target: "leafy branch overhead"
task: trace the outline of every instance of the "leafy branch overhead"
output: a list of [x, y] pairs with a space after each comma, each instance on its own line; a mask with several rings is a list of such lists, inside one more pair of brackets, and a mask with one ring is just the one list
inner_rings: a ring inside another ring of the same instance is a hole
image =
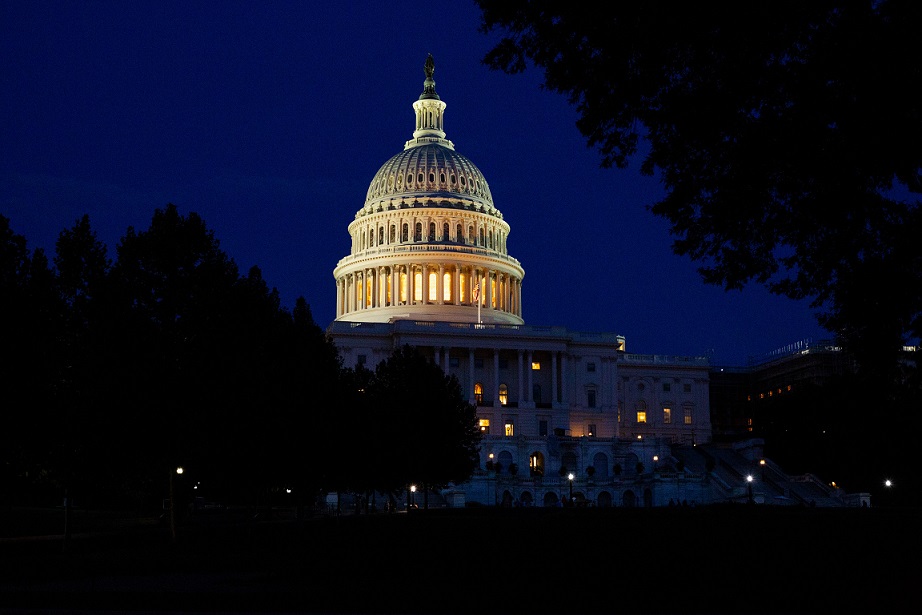
[[660, 178], [666, 196], [647, 207], [670, 223], [674, 252], [696, 261], [704, 281], [735, 291], [755, 282], [792, 299], [810, 299], [822, 326], [843, 339], [866, 371], [873, 367], [893, 379], [900, 346], [922, 335], [922, 216], [917, 195], [922, 191], [922, 104], [911, 88], [922, 79], [922, 65], [918, 61], [917, 34], [922, 24], [922, 4], [909, 2], [641, 3], [557, 3], [526, 1], [480, 0], [483, 32], [501, 31], [502, 39], [483, 59], [490, 67], [512, 73], [525, 70], [529, 63], [544, 71], [544, 88], [565, 95], [578, 111], [577, 128], [600, 153], [602, 166], [623, 168], [638, 156], [641, 172]]

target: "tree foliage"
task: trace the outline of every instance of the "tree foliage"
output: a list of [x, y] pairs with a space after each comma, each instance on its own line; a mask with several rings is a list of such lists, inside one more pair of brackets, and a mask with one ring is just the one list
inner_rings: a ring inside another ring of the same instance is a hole
[[440, 367], [420, 354], [415, 348], [405, 346], [395, 350], [391, 356], [377, 365], [373, 373], [361, 367], [350, 372], [355, 404], [349, 409], [359, 435], [353, 442], [355, 449], [351, 457], [356, 465], [350, 469], [349, 475], [366, 481], [356, 490], [395, 493], [414, 483], [430, 489], [468, 481], [477, 465], [480, 434], [476, 422], [476, 408], [467, 401], [455, 376], [446, 375]]
[[11, 488], [18, 479], [34, 491], [37, 476], [83, 502], [148, 504], [165, 496], [169, 473], [179, 464], [187, 468], [186, 480], [200, 484], [202, 496], [218, 499], [265, 498], [273, 488], [318, 486], [320, 482], [312, 455], [303, 453], [303, 434], [296, 428], [306, 421], [317, 426], [328, 413], [319, 411], [337, 394], [340, 364], [336, 348], [314, 321], [303, 297], [289, 313], [255, 266], [243, 276], [198, 214], [181, 215], [173, 204], [155, 211], [148, 230], [129, 229], [118, 244], [116, 262], [109, 261], [106, 248], [97, 238], [86, 215], [58, 236], [53, 270], [40, 250], [30, 253], [23, 237], [12, 232], [7, 219], [0, 217], [0, 312], [13, 369], [4, 372], [4, 391], [15, 420], [4, 433], [3, 466]]
[[917, 196], [922, 190], [922, 102], [908, 90], [922, 78], [916, 35], [922, 23], [922, 4], [903, 0], [873, 2], [677, 3], [646, 2], [589, 4], [540, 1], [477, 0], [482, 12], [482, 32], [502, 31], [502, 40], [483, 58], [486, 65], [509, 72], [523, 71], [529, 61], [544, 72], [544, 88], [567, 96], [579, 113], [577, 128], [600, 153], [603, 166], [623, 167], [642, 150], [641, 172], [660, 177], [666, 195], [649, 208], [671, 224], [674, 252], [696, 261], [705, 282], [731, 289], [759, 282], [778, 295], [811, 300], [822, 326], [840, 337], [861, 363], [862, 372], [885, 381], [896, 380], [900, 345], [922, 337], [922, 213]]

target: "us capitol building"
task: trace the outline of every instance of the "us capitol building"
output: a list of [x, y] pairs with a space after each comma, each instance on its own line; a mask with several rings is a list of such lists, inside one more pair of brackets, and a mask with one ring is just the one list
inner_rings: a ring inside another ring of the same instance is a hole
[[629, 354], [623, 335], [571, 331], [563, 327], [526, 325], [522, 316], [523, 265], [508, 252], [511, 227], [493, 201], [488, 182], [476, 165], [457, 150], [445, 133], [445, 104], [435, 90], [433, 58], [427, 57], [423, 92], [413, 104], [415, 124], [411, 139], [372, 178], [363, 204], [348, 227], [351, 250], [335, 267], [336, 317], [328, 329], [347, 366], [363, 365], [370, 369], [404, 345], [412, 345], [456, 378], [475, 406], [482, 436], [479, 468], [469, 482], [432, 495], [447, 506], [484, 505], [556, 506], [566, 501], [589, 506], [663, 506], [681, 503], [700, 504], [730, 500], [831, 502], [842, 499], [819, 482], [789, 477], [762, 455], [759, 441], [729, 448], [710, 446], [712, 438], [709, 393], [709, 363], [707, 358]]

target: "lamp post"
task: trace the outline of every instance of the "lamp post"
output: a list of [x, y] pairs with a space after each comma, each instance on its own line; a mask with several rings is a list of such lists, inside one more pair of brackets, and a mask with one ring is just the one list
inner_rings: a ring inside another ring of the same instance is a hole
[[569, 504], [572, 505], [573, 503], [573, 485], [574, 475], [572, 472], [568, 474], [569, 486]]
[[411, 484], [413, 485], [410, 485], [410, 496], [408, 506], [408, 510], [413, 508], [414, 506], [414, 495], [416, 491], [417, 488], [415, 484]]
[[753, 480], [753, 476], [750, 474], [746, 476], [747, 487], [748, 499], [748, 503], [752, 504], [754, 502], [752, 484]]
[[[176, 538], [175, 503], [174, 492], [174, 472], [171, 468], [169, 475], [169, 508], [171, 537], [174, 541]], [[180, 466], [175, 468], [175, 474], [182, 475], [185, 470]]]

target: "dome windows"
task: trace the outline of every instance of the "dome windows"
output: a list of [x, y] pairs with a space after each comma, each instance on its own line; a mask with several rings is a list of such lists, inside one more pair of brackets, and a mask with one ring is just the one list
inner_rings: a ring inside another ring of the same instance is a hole
[[434, 172], [429, 171], [429, 183], [434, 183], [435, 181], [435, 176]]
[[424, 174], [421, 172], [420, 171], [417, 175], [417, 183], [422, 184], [424, 181]]
[[408, 186], [412, 184], [413, 182], [413, 177], [412, 173], [408, 173], [407, 176], [406, 181]]

